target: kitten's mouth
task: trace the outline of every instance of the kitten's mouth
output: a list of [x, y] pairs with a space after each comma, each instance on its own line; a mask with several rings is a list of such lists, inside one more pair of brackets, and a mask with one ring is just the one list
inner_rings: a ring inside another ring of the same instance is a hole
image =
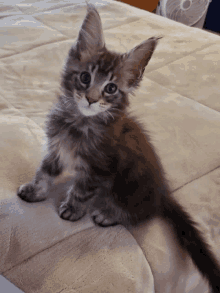
[[88, 101], [88, 104], [84, 105], [83, 104], [83, 108], [91, 110], [93, 110], [94, 106], [93, 108], [93, 104], [90, 104]]
[[101, 106], [99, 102], [89, 103], [86, 98], [81, 98], [81, 99], [77, 101], [78, 108], [82, 115], [83, 114], [85, 116], [94, 116], [104, 112], [107, 110], [107, 107], [105, 107]]
[[78, 107], [81, 113], [85, 116], [92, 116], [97, 115], [99, 111], [97, 111], [96, 107], [93, 106], [93, 104], [90, 104], [86, 101], [80, 100], [78, 103]]

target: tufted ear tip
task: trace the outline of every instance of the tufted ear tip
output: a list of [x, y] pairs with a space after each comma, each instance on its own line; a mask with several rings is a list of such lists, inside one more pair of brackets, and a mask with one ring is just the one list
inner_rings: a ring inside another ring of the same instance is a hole
[[159, 36], [155, 36], [150, 38], [142, 43], [142, 44], [149, 43], [147, 44], [152, 43], [150, 44], [154, 47], [154, 51], [155, 49], [158, 44], [159, 40], [160, 40], [165, 36], [161, 35], [157, 35]]
[[88, 3], [86, 0], [86, 6], [87, 4], [86, 8], [87, 6], [87, 13], [91, 12], [92, 11], [93, 11], [97, 13], [98, 13], [97, 9], [96, 9], [94, 4]]
[[99, 51], [103, 49], [105, 45], [103, 33], [102, 28], [101, 19], [97, 10], [93, 4], [91, 4], [87, 3], [87, 13], [84, 20], [80, 30], [77, 42], [77, 51], [79, 55], [84, 61], [96, 54]]
[[127, 79], [128, 87], [137, 87], [139, 84], [142, 78], [145, 68], [149, 62], [155, 50], [159, 40], [164, 36], [155, 36], [144, 41], [140, 44], [138, 45], [129, 52], [125, 54], [123, 70], [125, 79]]
[[164, 35], [160, 35], [153, 37], [158, 41], [160, 39], [164, 38]]

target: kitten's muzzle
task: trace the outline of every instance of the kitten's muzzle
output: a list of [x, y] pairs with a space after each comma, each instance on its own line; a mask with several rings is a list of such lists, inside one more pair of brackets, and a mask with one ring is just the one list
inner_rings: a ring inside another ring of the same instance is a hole
[[89, 102], [89, 106], [94, 103], [98, 101], [96, 100], [95, 100], [88, 96], [85, 96], [88, 102]]

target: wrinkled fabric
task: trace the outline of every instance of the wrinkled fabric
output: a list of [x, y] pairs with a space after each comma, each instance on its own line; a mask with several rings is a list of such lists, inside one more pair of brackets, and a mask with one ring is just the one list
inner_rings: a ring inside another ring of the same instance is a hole
[[[60, 219], [57, 212], [57, 206], [62, 198], [65, 187], [64, 182], [57, 182], [50, 192], [48, 200], [38, 203], [26, 203], [15, 196], [18, 186], [31, 180], [46, 150], [45, 143], [44, 123], [46, 115], [59, 93], [60, 72], [67, 54], [76, 37], [86, 12], [86, 6], [78, 1], [36, 1], [26, 0], [15, 3], [11, 1], [0, 5], [0, 141], [0, 273], [26, 293], [74, 293], [108, 292], [181, 293], [208, 293], [208, 286], [193, 265], [187, 254], [178, 246], [171, 227], [159, 219], [154, 219], [135, 228], [125, 229], [122, 225], [107, 228], [95, 227], [88, 216], [74, 223]], [[207, 240], [212, 246], [216, 255], [220, 260], [220, 147], [220, 104], [219, 100], [220, 88], [220, 40], [219, 36], [196, 28], [192, 28], [151, 13], [119, 2], [102, 0], [97, 5], [102, 21], [107, 48], [121, 52], [128, 51], [143, 41], [153, 36], [163, 35], [145, 72], [142, 83], [135, 96], [130, 98], [131, 104], [130, 109], [144, 123], [164, 167], [173, 195], [188, 211], [204, 233]]]

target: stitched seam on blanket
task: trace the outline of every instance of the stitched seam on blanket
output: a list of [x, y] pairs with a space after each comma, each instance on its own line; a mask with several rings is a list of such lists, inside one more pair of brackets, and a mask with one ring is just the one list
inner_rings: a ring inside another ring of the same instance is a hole
[[42, 23], [44, 26], [54, 30], [58, 32], [63, 35], [63, 36], [69, 38], [67, 39], [72, 39], [67, 35], [65, 34], [61, 31], [54, 27], [49, 25], [43, 21], [44, 20], [37, 18], [39, 17], [31, 16], [34, 18], [38, 21]]
[[[141, 18], [137, 17], [134, 17], [137, 19], [133, 20], [131, 19], [130, 21], [126, 20], [126, 21], [122, 23], [117, 25], [112, 25], [111, 27], [104, 29], [103, 27], [103, 30], [104, 32], [111, 29], [122, 26], [124, 25], [133, 23], [139, 20]], [[32, 15], [32, 17], [33, 17], [38, 21], [42, 23], [46, 26], [52, 29], [57, 31], [67, 37], [71, 40], [73, 38], [71, 38], [67, 35], [63, 33], [63, 32], [52, 26], [50, 26], [45, 22], [41, 19], [39, 19], [36, 15], [36, 17]], [[129, 22], [126, 22], [127, 21]]]
[[[61, 39], [58, 41], [45, 42], [44, 44], [40, 45], [33, 46], [32, 48], [25, 50], [24, 50], [21, 52], [15, 53], [4, 57], [0, 57], [0, 60], [2, 60], [6, 58], [9, 58], [13, 56], [25, 53], [32, 50], [36, 48], [38, 48], [42, 46], [51, 44], [56, 43], [62, 42], [70, 39], [67, 38], [65, 39]], [[64, 34], [63, 37], [64, 38], [65, 38]]]
[[[19, 9], [19, 10], [22, 14], [24, 16], [28, 15], [29, 16], [39, 15], [45, 13], [43, 12], [47, 12], [55, 10], [66, 7], [75, 6], [78, 4], [70, 4], [62, 5], [55, 7], [50, 8], [41, 10], [41, 11], [34, 13], [27, 13], [22, 10], [16, 3], [15, 6], [15, 7]], [[12, 14], [15, 15], [17, 14]], [[19, 13], [18, 15], [20, 15]], [[8, 14], [7, 16], [9, 16]]]
[[19, 5], [18, 7], [16, 3], [15, 6], [24, 16], [24, 12], [20, 9]]
[[21, 114], [21, 118], [22, 117], [24, 116], [28, 118], [24, 113], [19, 110], [10, 102], [6, 99], [4, 98], [6, 97], [4, 97], [0, 94], [1, 99], [5, 101], [4, 102], [7, 104], [9, 111], [11, 109], [15, 110]]
[[[182, 94], [178, 92], [171, 89], [170, 88], [160, 84], [160, 83], [154, 80], [152, 80], [148, 77], [143, 77], [150, 80], [157, 84], [158, 84], [162, 87], [167, 89], [173, 92], [174, 93], [176, 93], [184, 98], [188, 99], [205, 107], [210, 110], [218, 113], [219, 115], [219, 111], [216, 110], [198, 101], [193, 100], [193, 99]], [[184, 186], [204, 176], [215, 170], [220, 167], [220, 165], [218, 165], [218, 166], [213, 169], [212, 169], [209, 171], [193, 179], [192, 180], [185, 183], [179, 187], [173, 190], [171, 190], [172, 193], [178, 190]]]
[[207, 172], [196, 178], [195, 178], [192, 180], [186, 183], [179, 187], [174, 190], [172, 190], [172, 194], [173, 193], [177, 191], [183, 187], [193, 182], [194, 181], [195, 181], [205, 176], [218, 169], [219, 167], [220, 169], [220, 165], [211, 170]]
[[[10, 106], [8, 109], [13, 109], [20, 113], [23, 118], [25, 117], [26, 118], [33, 122], [36, 126], [43, 130], [44, 130], [43, 128], [38, 125], [35, 121], [30, 118], [21, 111], [15, 107], [12, 103], [7, 100], [1, 95], [0, 96], [6, 103], [7, 104]], [[35, 138], [36, 138], [36, 136], [30, 128], [28, 124], [27, 125], [28, 128]]]
[[126, 22], [116, 25], [113, 25], [110, 27], [102, 30], [105, 31], [115, 28], [120, 27], [124, 25], [130, 24], [138, 21], [139, 19], [140, 21], [140, 17], [135, 17], [135, 16], [133, 17], [137, 19], [133, 20], [132, 19], [128, 22], [124, 21]]
[[[205, 45], [199, 48], [184, 55], [182, 53], [181, 57], [169, 62], [164, 65], [154, 69], [147, 71], [146, 70], [146, 74], [150, 73], [157, 70], [167, 66], [170, 64], [175, 63], [175, 62], [180, 60], [188, 56], [192, 55], [192, 54], [203, 50], [204, 49], [205, 49], [211, 46], [216, 44], [216, 43], [213, 39], [213, 43], [209, 44], [210, 45]], [[153, 78], [152, 81], [154, 81]], [[147, 75], [146, 77], [148, 77]]]
[[77, 6], [77, 4], [65, 4], [67, 5], [62, 5], [55, 7], [50, 8], [43, 10], [42, 11], [31, 14], [31, 16], [37, 15], [42, 14], [42, 13], [51, 11], [67, 7], [73, 6]]
[[[188, 97], [165, 86], [160, 84], [159, 82], [152, 80], [148, 77], [145, 77], [145, 78], [150, 80], [160, 85], [160, 86], [165, 88], [173, 92], [178, 94], [183, 97], [201, 105], [211, 110], [212, 111], [219, 113], [220, 112], [216, 110], [205, 105], [204, 104], [194, 100], [189, 97]], [[218, 166], [213, 169], [212, 169], [209, 171], [193, 179], [192, 180], [185, 183], [179, 187], [173, 190], [171, 190], [172, 193], [178, 190], [184, 186], [204, 176], [208, 174], [216, 169], [220, 167], [219, 164]]]
[[130, 234], [131, 236], [137, 244], [139, 248], [140, 248], [145, 259], [150, 268], [152, 276], [153, 276], [153, 274], [151, 266], [149, 261], [147, 257], [147, 254], [144, 250], [141, 245], [141, 242], [138, 241], [138, 237], [136, 238], [128, 228], [127, 230]]
[[58, 244], [63, 242], [67, 240], [72, 237], [81, 232], [83, 232], [89, 229], [93, 228], [93, 226], [92, 226], [90, 227], [89, 227], [85, 229], [68, 236], [62, 239], [57, 242], [52, 244], [53, 245], [48, 246], [45, 248], [41, 250], [37, 251], [37, 252], [18, 263], [14, 265], [10, 268], [6, 270], [1, 272], [1, 274], [6, 274], [8, 273], [15, 268], [26, 262], [40, 253], [41, 253], [57, 245]]
[[193, 99], [186, 95], [184, 95], [181, 93], [166, 86], [161, 84], [157, 81], [154, 80], [147, 76], [143, 77], [147, 79], [148, 79], [153, 82], [160, 85], [162, 87], [171, 91], [172, 92], [177, 94], [185, 98], [189, 99], [194, 102], [199, 104], [209, 109], [218, 113], [219, 113], [219, 111], [214, 109], [209, 106], [206, 105], [199, 101], [197, 101]]

